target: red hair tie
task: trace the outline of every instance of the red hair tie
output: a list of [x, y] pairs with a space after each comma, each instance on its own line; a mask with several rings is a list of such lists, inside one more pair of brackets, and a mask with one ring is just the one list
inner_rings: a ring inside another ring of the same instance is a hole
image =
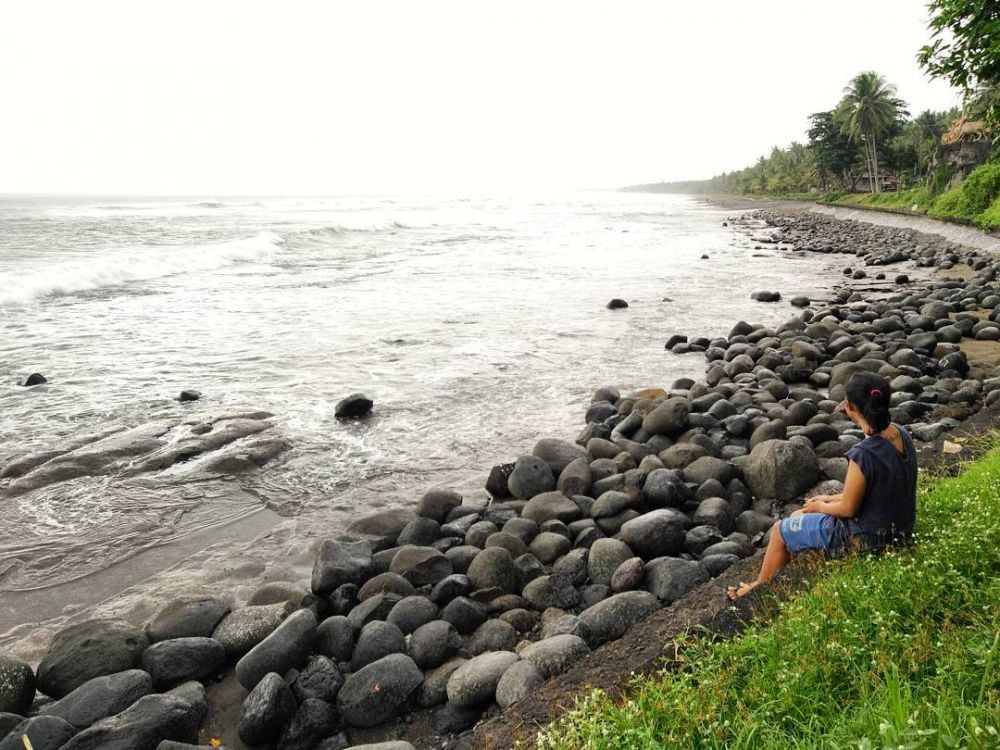
[[870, 392], [870, 397], [883, 397], [883, 394], [881, 390], [877, 388], [873, 388]]

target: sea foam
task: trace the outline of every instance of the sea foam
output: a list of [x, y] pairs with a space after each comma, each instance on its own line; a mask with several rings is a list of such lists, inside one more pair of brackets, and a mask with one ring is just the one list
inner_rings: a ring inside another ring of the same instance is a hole
[[160, 278], [182, 273], [203, 272], [247, 262], [263, 260], [282, 246], [282, 236], [274, 232], [262, 232], [252, 237], [215, 244], [147, 247], [112, 252], [91, 260], [76, 260], [14, 273], [0, 273], [0, 305], [25, 304], [42, 297], [73, 294], [132, 282]]

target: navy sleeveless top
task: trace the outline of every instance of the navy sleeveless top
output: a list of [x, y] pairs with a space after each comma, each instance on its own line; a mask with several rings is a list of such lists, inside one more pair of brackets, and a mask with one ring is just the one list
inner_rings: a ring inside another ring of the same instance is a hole
[[847, 528], [850, 534], [877, 548], [895, 540], [908, 538], [912, 534], [916, 513], [917, 456], [912, 439], [905, 429], [894, 424], [900, 433], [905, 452], [899, 452], [890, 440], [879, 435], [871, 436], [853, 446], [846, 454], [847, 458], [856, 463], [866, 478], [866, 487], [860, 510], [855, 517], [847, 520]]

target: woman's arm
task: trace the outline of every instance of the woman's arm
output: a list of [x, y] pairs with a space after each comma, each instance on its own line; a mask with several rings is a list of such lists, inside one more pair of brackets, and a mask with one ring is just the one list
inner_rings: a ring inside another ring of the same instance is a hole
[[852, 518], [859, 512], [866, 488], [866, 479], [862, 471], [854, 461], [850, 461], [849, 464], [843, 492], [837, 495], [819, 496], [812, 498], [805, 503], [803, 511], [807, 513], [823, 513], [842, 518]]

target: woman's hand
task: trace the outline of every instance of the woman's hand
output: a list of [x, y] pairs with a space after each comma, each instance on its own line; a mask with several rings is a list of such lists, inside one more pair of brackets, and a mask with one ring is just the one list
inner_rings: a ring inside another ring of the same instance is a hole
[[808, 499], [803, 506], [803, 513], [818, 513], [825, 512], [825, 507], [828, 500], [828, 496], [821, 495]]

